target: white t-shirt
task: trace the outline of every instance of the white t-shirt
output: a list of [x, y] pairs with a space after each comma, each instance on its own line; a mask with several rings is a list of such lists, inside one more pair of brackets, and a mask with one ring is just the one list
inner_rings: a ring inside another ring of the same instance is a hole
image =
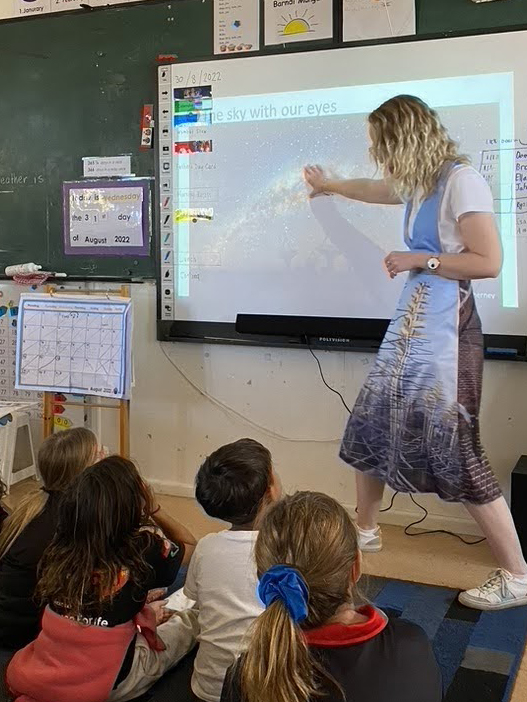
[[[459, 230], [458, 220], [461, 216], [470, 212], [479, 213], [493, 213], [494, 209], [492, 192], [489, 186], [481, 174], [470, 165], [455, 166], [448, 177], [443, 196], [439, 218], [439, 237], [443, 250], [436, 253], [459, 253], [464, 251], [464, 245]], [[413, 206], [409, 224], [410, 237], [419, 207], [419, 203]]]
[[224, 531], [216, 534], [210, 534], [199, 541], [190, 563], [184, 590], [185, 595], [197, 603], [200, 632], [198, 639], [200, 643], [194, 666], [192, 689], [196, 696], [207, 702], [219, 702], [225, 674], [240, 652], [247, 630], [263, 609], [256, 596], [257, 578], [253, 553], [257, 531]]

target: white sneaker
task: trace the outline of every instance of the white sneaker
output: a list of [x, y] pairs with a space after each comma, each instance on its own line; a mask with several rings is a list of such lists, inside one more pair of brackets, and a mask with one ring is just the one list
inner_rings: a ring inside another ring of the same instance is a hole
[[459, 602], [464, 605], [471, 608], [488, 611], [506, 609], [521, 606], [527, 604], [527, 579], [523, 579], [516, 578], [509, 572], [503, 569], [498, 569], [490, 574], [486, 582], [479, 587], [462, 592], [459, 596]]
[[374, 531], [365, 531], [359, 528], [358, 529], [358, 533], [359, 537], [358, 542], [359, 548], [362, 552], [369, 553], [373, 553], [381, 551], [382, 547], [382, 534], [379, 526]]

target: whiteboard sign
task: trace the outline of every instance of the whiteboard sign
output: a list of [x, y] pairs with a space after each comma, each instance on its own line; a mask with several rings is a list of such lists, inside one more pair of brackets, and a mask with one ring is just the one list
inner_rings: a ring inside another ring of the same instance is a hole
[[130, 179], [125, 181], [97, 180], [64, 184], [65, 253], [71, 255], [79, 254], [84, 255], [113, 256], [130, 255], [149, 255], [149, 191], [148, 180]]
[[122, 155], [113, 157], [83, 157], [83, 175], [86, 177], [120, 177], [131, 176], [131, 155]]
[[25, 294], [20, 297], [16, 360], [16, 378], [15, 385], [18, 390], [34, 390], [91, 395], [116, 398], [127, 398], [129, 394], [131, 370], [131, 350], [130, 341], [131, 319], [131, 304], [129, 298], [101, 298], [93, 296], [53, 296], [45, 294]]

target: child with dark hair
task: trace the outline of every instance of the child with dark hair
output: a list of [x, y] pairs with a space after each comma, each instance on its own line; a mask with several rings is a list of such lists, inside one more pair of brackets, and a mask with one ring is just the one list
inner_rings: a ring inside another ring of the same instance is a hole
[[0, 535], [0, 648], [14, 650], [19, 649], [31, 642], [39, 633], [42, 609], [35, 593], [37, 582], [37, 569], [42, 556], [56, 532], [58, 520], [58, 508], [61, 496], [77, 475], [98, 460], [100, 452], [95, 434], [85, 427], [78, 427], [52, 434], [41, 444], [37, 461], [42, 487], [27, 494], [3, 523]]
[[[142, 694], [195, 645], [197, 629], [196, 615], [190, 612], [174, 616], [157, 627], [156, 613], [146, 602], [150, 589], [166, 587], [175, 580], [180, 565], [188, 560], [193, 548], [194, 538], [183, 526], [164, 515], [159, 521], [151, 491], [132, 462], [118, 456], [111, 456], [100, 461], [80, 474], [65, 491], [59, 507], [57, 531], [42, 560], [38, 591], [46, 606], [42, 620], [42, 630], [36, 640], [14, 655], [5, 678], [16, 700], [43, 702], [52, 699], [56, 702], [92, 702], [129, 700]], [[160, 526], [171, 541], [155, 532]]]
[[196, 602], [199, 613], [200, 645], [195, 662], [191, 688], [198, 698], [207, 702], [216, 702], [220, 699], [223, 681], [226, 671], [238, 654], [245, 634], [254, 620], [261, 613], [262, 608], [256, 597], [256, 571], [252, 553], [257, 534], [255, 523], [267, 506], [279, 498], [281, 490], [279, 481], [273, 470], [271, 454], [263, 445], [251, 439], [242, 439], [218, 449], [206, 459], [199, 470], [196, 480], [196, 498], [209, 516], [231, 523], [230, 530], [208, 535], [199, 541], [190, 565], [184, 590], [185, 595]]

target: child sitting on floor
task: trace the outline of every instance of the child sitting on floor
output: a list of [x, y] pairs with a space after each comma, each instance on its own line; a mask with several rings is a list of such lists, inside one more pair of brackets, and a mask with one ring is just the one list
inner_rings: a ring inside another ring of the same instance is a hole
[[41, 608], [34, 596], [37, 583], [37, 571], [38, 565], [57, 528], [60, 496], [76, 476], [99, 458], [99, 449], [96, 436], [87, 428], [75, 428], [53, 434], [43, 442], [38, 453], [37, 465], [43, 486], [27, 495], [4, 522], [0, 536], [0, 648], [16, 650], [26, 645], [36, 637], [40, 628]]
[[207, 702], [217, 702], [220, 698], [223, 680], [227, 669], [232, 664], [240, 650], [244, 636], [253, 621], [263, 611], [256, 597], [256, 571], [253, 558], [253, 549], [256, 537], [255, 522], [266, 507], [280, 496], [280, 483], [273, 470], [270, 452], [258, 442], [250, 439], [243, 439], [221, 447], [208, 457], [199, 470], [196, 480], [196, 498], [208, 515], [232, 524], [230, 530], [208, 535], [199, 541], [188, 571], [184, 592], [188, 598], [195, 601], [199, 614], [199, 648], [195, 661], [192, 690], [198, 698]]
[[152, 531], [155, 510], [152, 495], [132, 462], [116, 455], [102, 460], [82, 473], [67, 489], [59, 507], [59, 522], [56, 534], [43, 559], [38, 592], [47, 604], [42, 621], [42, 630], [36, 640], [16, 654], [7, 668], [6, 681], [15, 697], [34, 702], [94, 702], [128, 700], [142, 694], [195, 645], [197, 629], [196, 617], [191, 613], [176, 615], [156, 628], [156, 614], [146, 603], [149, 589], [169, 586], [174, 580], [180, 566], [185, 560], [187, 531], [173, 520], [164, 523], [163, 530], [177, 540], [171, 542]]
[[255, 548], [255, 556], [259, 580], [258, 593], [267, 610], [255, 621], [246, 652], [227, 675], [221, 700], [225, 702], [376, 702], [440, 702], [442, 695], [441, 677], [429, 642], [424, 631], [414, 624], [400, 619], [389, 620], [382, 612], [371, 606], [359, 607], [356, 584], [360, 576], [360, 555], [356, 528], [348, 513], [336, 500], [320, 493], [300, 492], [277, 503], [263, 516]]

